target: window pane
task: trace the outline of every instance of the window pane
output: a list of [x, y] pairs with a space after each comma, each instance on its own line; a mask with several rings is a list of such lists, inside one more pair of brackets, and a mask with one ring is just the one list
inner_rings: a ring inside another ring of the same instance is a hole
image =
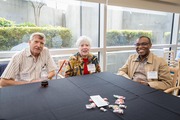
[[[93, 47], [98, 47], [99, 25], [99, 4], [97, 3], [84, 2], [71, 0], [37, 0], [41, 2], [36, 2], [20, 0], [6, 0], [0, 1], [0, 5], [1, 9], [0, 14], [0, 21], [6, 21], [0, 28], [0, 51], [7, 51], [11, 50], [13, 51], [20, 50], [28, 46], [27, 42], [31, 33], [34, 32], [44, 32], [47, 37], [46, 46], [49, 48], [70, 48], [75, 47], [75, 42], [79, 36], [84, 35], [88, 36], [92, 39]], [[37, 6], [41, 5], [41, 7]]]
[[108, 6], [107, 25], [107, 46], [132, 45], [137, 38], [142, 35], [146, 35], [150, 37], [152, 39], [152, 43], [155, 44], [168, 44], [170, 43], [170, 39], [172, 24], [172, 20], [173, 14], [171, 13], [154, 11], [138, 9], [120, 7], [110, 6]]
[[[136, 53], [136, 51], [134, 50], [130, 50], [128, 51], [124, 51], [108, 52], [107, 55], [107, 71], [114, 73], [117, 73], [119, 68], [121, 68], [126, 62], [129, 56]], [[151, 49], [151, 50], [154, 54], [158, 56], [163, 57], [164, 50], [162, 49]]]
[[117, 73], [119, 68], [123, 66], [128, 58], [129, 56], [130, 55], [135, 53], [135, 50], [131, 50], [133, 51], [123, 51], [109, 52], [107, 54], [107, 71], [114, 73]]

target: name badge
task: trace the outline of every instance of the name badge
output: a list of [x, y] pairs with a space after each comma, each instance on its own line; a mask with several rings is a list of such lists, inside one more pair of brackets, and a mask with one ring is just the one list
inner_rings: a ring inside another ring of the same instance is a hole
[[29, 81], [30, 79], [30, 73], [21, 73], [20, 76], [20, 80], [22, 80]]
[[147, 79], [158, 79], [158, 75], [157, 71], [149, 71], [151, 72], [147, 72]]
[[95, 69], [95, 64], [88, 64], [87, 67], [88, 67], [88, 71], [92, 72], [91, 73], [95, 72], [96, 68]]

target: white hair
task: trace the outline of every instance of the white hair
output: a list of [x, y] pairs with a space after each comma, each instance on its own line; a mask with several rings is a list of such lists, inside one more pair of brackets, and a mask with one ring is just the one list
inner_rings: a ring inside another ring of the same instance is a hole
[[34, 36], [40, 36], [40, 38], [45, 40], [46, 42], [46, 38], [44, 34], [45, 33], [36, 32], [34, 33], [32, 33], [30, 37], [31, 42], [32, 41]]
[[91, 47], [91, 41], [92, 41], [89, 37], [85, 36], [81, 36], [77, 39], [76, 44], [76, 46], [79, 47], [82, 43], [86, 43], [87, 44]]

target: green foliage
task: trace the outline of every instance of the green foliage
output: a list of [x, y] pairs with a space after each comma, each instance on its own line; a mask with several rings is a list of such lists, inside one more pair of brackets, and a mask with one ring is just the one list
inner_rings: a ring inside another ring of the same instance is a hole
[[20, 27], [36, 27], [36, 25], [30, 22], [25, 22], [18, 25]]
[[[165, 32], [164, 35], [164, 39], [166, 43], [170, 43], [171, 35], [171, 33], [169, 32]], [[180, 31], [178, 34], [178, 43], [180, 43]]]
[[[52, 48], [54, 47], [52, 43], [52, 39], [57, 36], [60, 36], [57, 38], [62, 38], [58, 40], [63, 43], [61, 44], [60, 44], [59, 48], [66, 47], [71, 47], [72, 35], [70, 30], [66, 28], [60, 27], [27, 27], [0, 27], [0, 51], [5, 50], [9, 50], [14, 46], [22, 42], [24, 38], [25, 38], [34, 32], [41, 32], [45, 34], [46, 36], [46, 45], [48, 48]], [[28, 38], [29, 40], [29, 37]]]
[[[107, 42], [107, 46], [117, 46], [128, 45], [132, 45], [137, 38], [143, 35], [152, 38], [152, 33], [151, 31], [147, 31], [133, 30], [111, 30], [107, 32], [106, 37]], [[153, 42], [153, 39], [152, 40]]]
[[14, 26], [14, 22], [9, 20], [7, 20], [4, 18], [0, 18], [0, 27], [9, 27]]
[[71, 32], [68, 28], [58, 27], [44, 27], [43, 26], [42, 31], [46, 36], [47, 41], [46, 43], [47, 47], [51, 48], [53, 47], [52, 44], [52, 38], [57, 37], [55, 36], [60, 36], [62, 41], [62, 45], [58, 47], [62, 48], [62, 47], [64, 48], [71, 47], [72, 41], [72, 36]]

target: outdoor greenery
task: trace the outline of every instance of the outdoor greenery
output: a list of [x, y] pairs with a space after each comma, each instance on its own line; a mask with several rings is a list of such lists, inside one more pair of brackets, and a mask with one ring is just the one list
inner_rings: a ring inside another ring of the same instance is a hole
[[1, 18], [0, 16], [0, 27], [9, 27], [14, 26], [14, 22], [9, 20], [4, 19], [6, 18]]
[[36, 27], [36, 25], [30, 22], [25, 22], [18, 25], [20, 27]]
[[[135, 40], [139, 37], [143, 35], [146, 36], [151, 37], [149, 38], [153, 38], [152, 35], [152, 31], [148, 31], [132, 30], [111, 30], [107, 32], [106, 36], [107, 42], [107, 46], [116, 46], [129, 45], [133, 45]], [[153, 42], [153, 39], [152, 40]]]
[[[66, 28], [60, 27], [0, 27], [0, 50], [10, 50], [12, 47], [17, 45], [25, 41], [29, 40], [29, 36], [34, 32], [41, 32], [45, 34], [46, 36], [46, 46], [49, 48], [58, 48], [67, 47], [71, 47], [72, 35], [70, 30]], [[53, 46], [52, 40], [55, 40], [57, 44], [55, 45], [57, 46]]]
[[72, 35], [70, 30], [66, 28], [62, 27], [56, 27], [50, 26], [42, 27], [38, 27], [34, 24], [29, 22], [25, 22], [20, 24], [15, 24], [15, 22], [13, 21], [7, 20], [4, 18], [0, 18], [0, 51], [7, 50], [11, 50], [11, 48], [23, 42], [27, 42], [29, 39], [30, 35], [34, 32], [41, 32], [45, 34], [46, 36], [46, 46], [49, 48], [66, 48], [71, 47], [72, 43]]
[[[164, 35], [164, 39], [165, 41], [169, 41], [171, 39], [170, 36], [171, 38], [171, 33], [169, 32], [165, 32]], [[180, 43], [180, 33], [178, 33], [178, 43]]]
[[[7, 20], [4, 18], [0, 18], [0, 51], [5, 50], [11, 50], [11, 48], [23, 42], [27, 42], [29, 39], [30, 35], [34, 32], [41, 32], [45, 34], [46, 36], [46, 46], [49, 48], [66, 48], [71, 47], [72, 43], [72, 36], [71, 32], [68, 28], [60, 27], [54, 27], [49, 25], [41, 27], [38, 27], [34, 24], [29, 22], [25, 22], [17, 25], [17, 24], [14, 23], [14, 21]], [[133, 45], [135, 40], [142, 35], [150, 37], [153, 43], [153, 36], [152, 31], [134, 30], [109, 30], [106, 35], [107, 42], [107, 46], [118, 46], [129, 45]], [[166, 32], [164, 35], [164, 40], [169, 40], [170, 34], [171, 33]]]

